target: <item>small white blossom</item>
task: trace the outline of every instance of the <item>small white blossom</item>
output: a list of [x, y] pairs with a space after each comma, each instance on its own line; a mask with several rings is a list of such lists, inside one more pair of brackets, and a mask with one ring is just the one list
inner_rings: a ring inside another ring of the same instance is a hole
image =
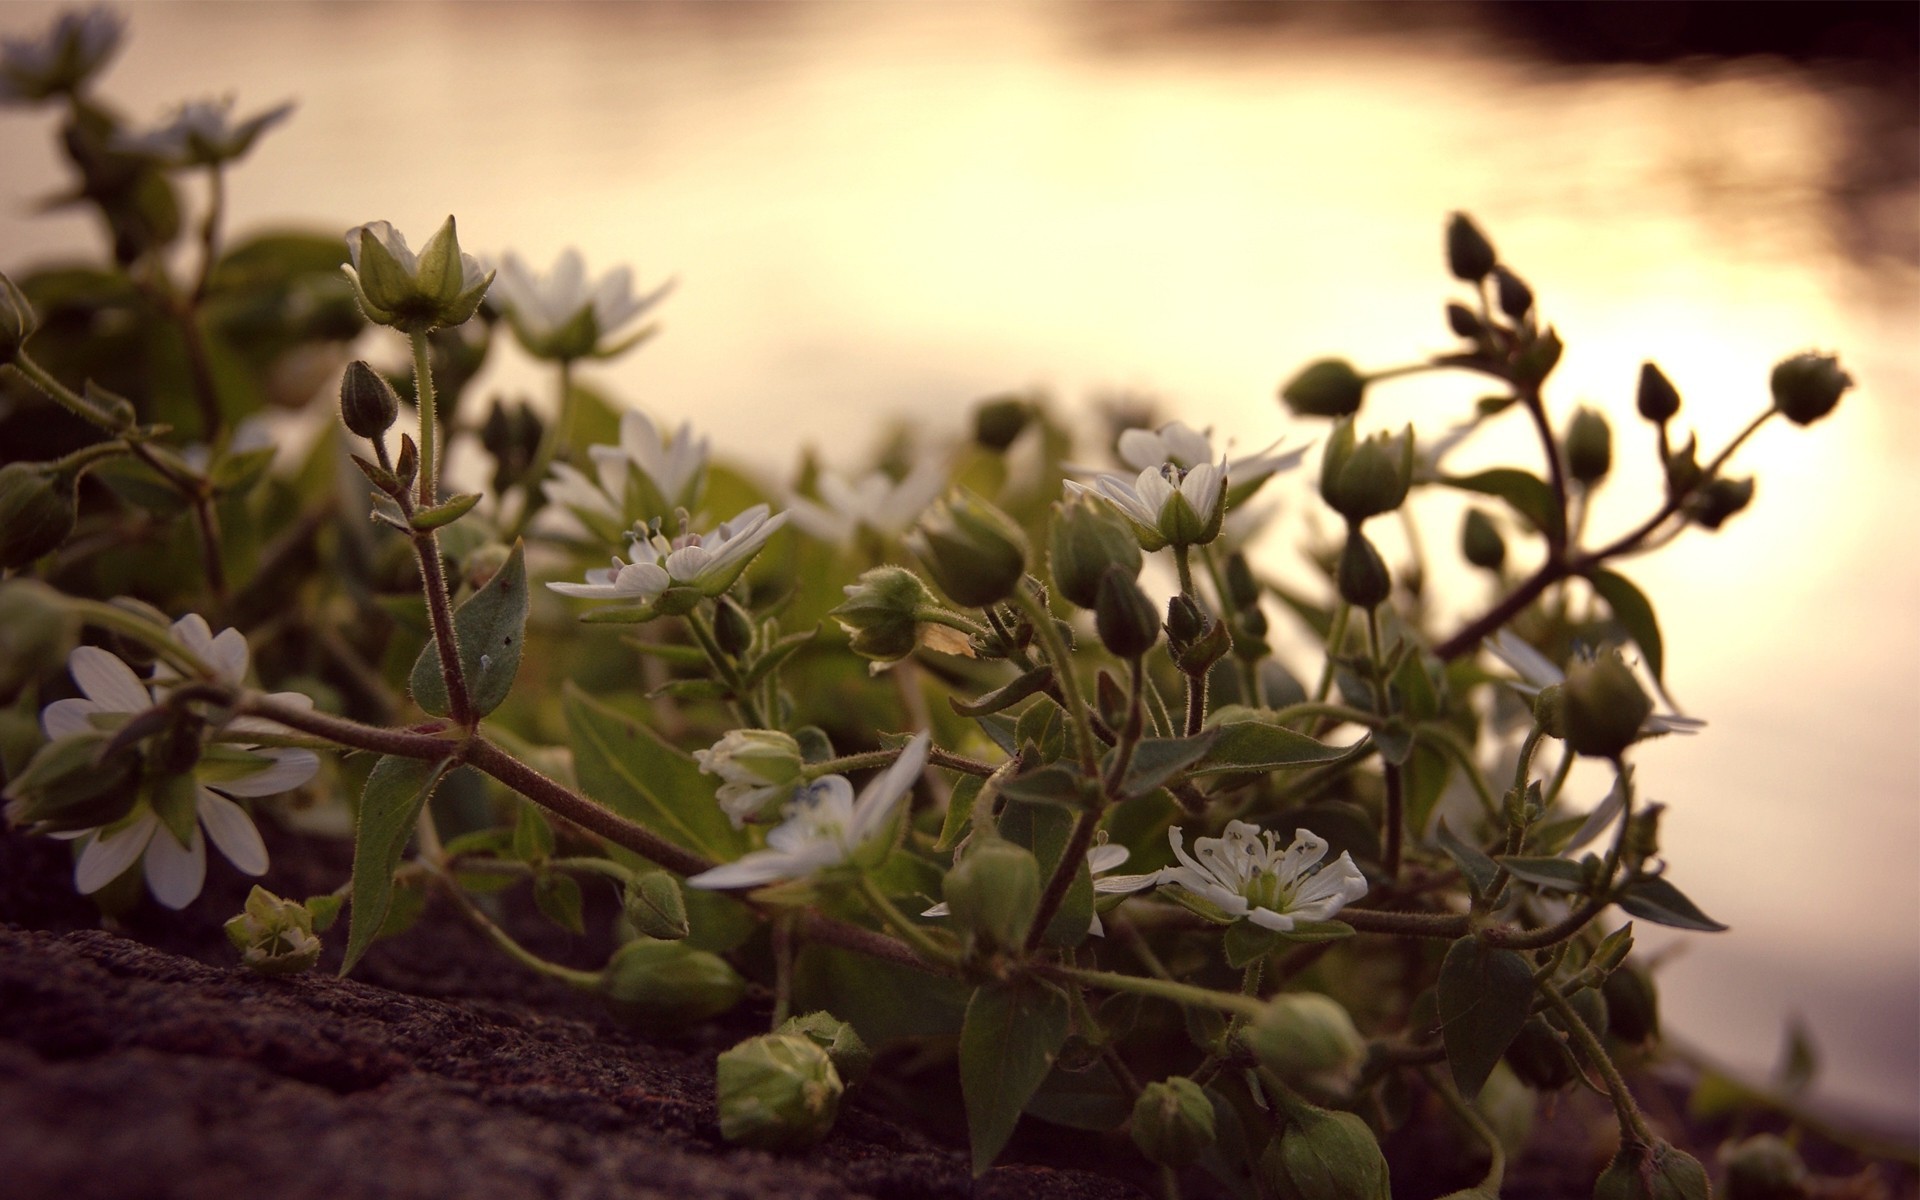
[[637, 520], [670, 516], [677, 508], [695, 509], [705, 482], [709, 443], [707, 437], [694, 438], [690, 423], [683, 423], [671, 436], [664, 436], [646, 415], [630, 410], [622, 415], [618, 445], [593, 445], [587, 449], [596, 474], [592, 478], [568, 464], [554, 464], [552, 478], [542, 486], [548, 500], [569, 509], [597, 533], [627, 527]]
[[1179, 421], [1173, 421], [1154, 431], [1131, 427], [1120, 434], [1117, 449], [1121, 461], [1136, 471], [1171, 464], [1185, 471], [1204, 464], [1221, 461], [1226, 475], [1230, 505], [1239, 503], [1274, 474], [1299, 466], [1310, 447], [1304, 446], [1279, 454], [1280, 441], [1256, 454], [1232, 458], [1215, 458], [1209, 431], [1196, 431]]
[[924, 460], [898, 481], [879, 470], [851, 480], [835, 473], [823, 473], [818, 480], [819, 502], [797, 495], [789, 497], [789, 510], [797, 528], [818, 539], [843, 546], [853, 545], [863, 528], [884, 538], [895, 538], [911, 527], [924, 509], [939, 495], [946, 483], [946, 470], [938, 461]]
[[217, 100], [199, 100], [180, 105], [168, 122], [147, 133], [119, 138], [116, 145], [126, 151], [154, 158], [176, 167], [203, 166], [232, 161], [245, 155], [263, 131], [288, 117], [296, 106], [290, 101], [238, 122], [231, 121], [234, 100], [230, 97]]
[[739, 859], [691, 877], [686, 881], [689, 886], [706, 889], [733, 889], [755, 887], [782, 880], [799, 879], [846, 863], [888, 826], [900, 802], [910, 793], [926, 763], [930, 738], [924, 730], [910, 741], [887, 771], [869, 784], [856, 799], [848, 779], [838, 775], [825, 776], [804, 788], [783, 809], [784, 822], [767, 833], [767, 849], [750, 852]]
[[[1487, 650], [1521, 677], [1519, 681], [1509, 681], [1509, 686], [1530, 698], [1536, 697], [1547, 688], [1559, 686], [1565, 682], [1565, 673], [1542, 653], [1509, 630], [1503, 628], [1484, 643]], [[1654, 712], [1640, 726], [1644, 734], [1693, 734], [1706, 725], [1704, 720], [1671, 713]]]
[[117, 49], [124, 27], [122, 19], [103, 4], [82, 12], [63, 12], [40, 38], [6, 38], [0, 41], [0, 103], [43, 100], [55, 95], [75, 91]]
[[1224, 463], [1206, 462], [1185, 470], [1170, 462], [1142, 469], [1134, 482], [1113, 474], [1097, 475], [1091, 487], [1072, 481], [1065, 482], [1068, 490], [1093, 494], [1110, 503], [1132, 524], [1143, 548], [1150, 551], [1173, 545], [1199, 544], [1216, 537], [1224, 517], [1226, 476]]
[[631, 269], [621, 265], [595, 280], [589, 278], [581, 252], [569, 246], [559, 257], [550, 271], [543, 274], [531, 270], [512, 251], [503, 256], [496, 282], [493, 299], [503, 308], [520, 341], [534, 356], [561, 361], [590, 357], [607, 359], [624, 351], [649, 335], [651, 329], [642, 329], [619, 341], [608, 342], [620, 329], [658, 304], [674, 287], [672, 280], [643, 295], [635, 295]]
[[671, 588], [689, 588], [711, 598], [729, 589], [771, 535], [785, 524], [787, 513], [771, 514], [766, 504], [752, 507], [706, 534], [688, 532], [671, 539], [658, 532], [633, 541], [629, 548], [630, 562], [615, 556], [610, 567], [587, 572], [586, 583], [548, 583], [553, 591], [580, 598], [650, 604]]
[[1325, 867], [1317, 867], [1329, 849], [1325, 840], [1304, 829], [1297, 829], [1292, 844], [1282, 849], [1278, 835], [1244, 822], [1229, 821], [1221, 838], [1197, 838], [1193, 856], [1186, 852], [1181, 828], [1169, 829], [1170, 842], [1180, 865], [1162, 869], [1157, 882], [1177, 885], [1234, 916], [1275, 931], [1289, 931], [1300, 921], [1329, 921], [1343, 906], [1361, 898], [1368, 890], [1364, 877], [1346, 852]]
[[701, 772], [718, 776], [723, 780], [715, 798], [734, 826], [739, 829], [793, 791], [804, 766], [801, 750], [794, 738], [784, 732], [764, 729], [731, 730], [709, 749], [693, 751]]
[[[110, 883], [136, 861], [142, 861], [148, 889], [166, 907], [182, 909], [198, 895], [204, 879], [207, 838], [244, 874], [260, 876], [268, 866], [266, 849], [250, 817], [231, 797], [267, 797], [307, 783], [319, 769], [316, 754], [303, 749], [242, 747], [264, 765], [249, 773], [198, 786], [195, 800], [196, 824], [189, 841], [183, 843], [145, 802], [113, 825], [52, 835], [67, 839], [85, 839], [75, 870], [75, 889], [88, 895]], [[69, 655], [69, 669], [84, 697], [57, 701], [42, 711], [41, 725], [49, 740], [102, 728], [97, 718], [145, 712], [181, 680], [178, 673], [162, 663], [150, 684], [141, 681], [124, 661], [104, 650], [83, 645]], [[231, 628], [214, 635], [203, 617], [191, 613], [172, 625], [173, 636], [229, 683], [243, 684], [250, 654], [243, 635]], [[228, 731], [259, 733], [285, 732], [282, 727], [261, 719], [241, 717], [226, 725]], [[311, 708], [311, 697], [285, 691], [269, 697], [284, 705]]]
[[[405, 239], [388, 221], [375, 221], [352, 228], [345, 234], [351, 263], [341, 268], [354, 286], [362, 310], [369, 319], [411, 334], [458, 326], [473, 317], [495, 276], [475, 257], [460, 251], [454, 217], [449, 216], [416, 255]], [[449, 269], [457, 263], [457, 276]], [[423, 275], [423, 265], [433, 269]]]
[[[1127, 894], [1152, 886], [1159, 881], [1160, 872], [1151, 872], [1144, 874], [1102, 877], [1103, 873], [1122, 865], [1130, 855], [1126, 847], [1104, 843], [1090, 848], [1085, 856], [1088, 869], [1093, 878], [1093, 889], [1096, 895]], [[943, 901], [923, 911], [922, 917], [945, 917], [951, 915], [950, 905]], [[1093, 915], [1089, 931], [1092, 936], [1104, 936], [1104, 929], [1098, 912]]]

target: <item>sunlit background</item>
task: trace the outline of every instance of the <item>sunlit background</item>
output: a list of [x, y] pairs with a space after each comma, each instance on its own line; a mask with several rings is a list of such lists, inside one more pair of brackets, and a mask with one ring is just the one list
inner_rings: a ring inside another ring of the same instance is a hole
[[[1823, 1055], [1825, 1100], [1910, 1130], [1920, 1118], [1920, 598], [1920, 193], [1916, 193], [1911, 5], [1785, 41], [1789, 57], [1679, 54], [1689, 31], [1651, 6], [1269, 6], [1002, 4], [130, 5], [131, 38], [101, 91], [128, 112], [154, 117], [184, 98], [232, 92], [245, 113], [294, 97], [301, 107], [231, 178], [235, 229], [390, 220], [417, 240], [453, 211], [467, 248], [545, 261], [575, 243], [596, 268], [631, 262], [644, 283], [678, 277], [661, 339], [591, 378], [660, 416], [690, 419], [774, 481], [788, 479], [801, 446], [854, 466], [901, 417], [930, 437], [960, 434], [971, 401], [1009, 388], [1046, 388], [1068, 412], [1125, 393], [1253, 447], [1310, 436], [1274, 403], [1275, 384], [1309, 359], [1334, 352], [1380, 368], [1448, 347], [1441, 228], [1450, 209], [1474, 212], [1569, 344], [1549, 395], [1560, 415], [1587, 401], [1615, 414], [1617, 470], [1595, 528], [1623, 529], [1658, 490], [1648, 429], [1631, 415], [1638, 364], [1655, 358], [1687, 398], [1682, 417], [1711, 452], [1764, 403], [1771, 363], [1803, 348], [1837, 349], [1860, 383], [1833, 418], [1808, 430], [1769, 426], [1737, 464], [1760, 477], [1756, 503], [1718, 535], [1691, 533], [1674, 551], [1631, 569], [1661, 606], [1675, 698], [1711, 728], [1639, 753], [1643, 785], [1670, 808], [1662, 837], [1677, 881], [1733, 933], [1642, 940], [1672, 950], [1661, 974], [1670, 1032], [1755, 1077], [1770, 1070], [1790, 1015], [1804, 1016]], [[0, 110], [0, 262], [10, 270], [98, 246], [89, 222], [30, 211], [63, 178], [43, 115]], [[1365, 422], [1450, 424], [1480, 392], [1470, 381], [1406, 381], [1377, 388]], [[508, 346], [480, 389], [538, 393], [551, 385]], [[55, 6], [6, 3], [0, 33], [39, 30]], [[1474, 456], [1538, 454], [1515, 424]], [[1265, 560], [1275, 572], [1300, 573], [1294, 548], [1276, 543]], [[1426, 533], [1442, 549], [1455, 536], [1451, 513]], [[1482, 603], [1477, 582], [1461, 580], [1460, 610]]]

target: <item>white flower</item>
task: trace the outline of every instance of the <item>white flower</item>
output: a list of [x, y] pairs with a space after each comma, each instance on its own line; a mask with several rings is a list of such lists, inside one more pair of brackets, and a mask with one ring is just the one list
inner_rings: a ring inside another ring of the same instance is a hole
[[[1509, 681], [1509, 686], [1529, 697], [1536, 697], [1547, 688], [1559, 686], [1565, 682], [1565, 673], [1543, 654], [1508, 629], [1503, 628], [1484, 643], [1487, 650], [1522, 678], [1518, 681]], [[1655, 713], [1649, 715], [1640, 727], [1644, 734], [1693, 734], [1706, 725], [1704, 720], [1671, 713]]]
[[690, 423], [684, 423], [669, 437], [663, 437], [651, 420], [636, 410], [622, 414], [618, 445], [593, 445], [588, 448], [596, 479], [567, 464], [554, 464], [553, 477], [543, 488], [548, 500], [567, 508], [597, 532], [626, 528], [638, 520], [670, 517], [677, 508], [694, 509], [704, 488], [709, 442], [705, 437], [694, 438]]
[[716, 775], [723, 780], [715, 798], [736, 829], [741, 827], [793, 791], [805, 765], [799, 745], [790, 735], [773, 729], [731, 730], [709, 749], [693, 751], [701, 772]]
[[454, 217], [449, 216], [416, 255], [390, 222], [377, 221], [351, 228], [345, 235], [352, 264], [341, 268], [353, 284], [363, 312], [370, 320], [410, 333], [423, 333], [438, 328], [459, 326], [472, 317], [495, 277], [476, 257], [460, 251]]
[[1346, 851], [1326, 866], [1315, 869], [1327, 853], [1328, 844], [1309, 830], [1296, 829], [1294, 842], [1283, 850], [1277, 835], [1242, 821], [1228, 822], [1222, 837], [1196, 839], [1194, 857], [1187, 854], [1179, 826], [1168, 830], [1172, 848], [1181, 865], [1162, 869], [1157, 882], [1175, 884], [1210, 902], [1236, 918], [1245, 918], [1264, 928], [1285, 932], [1301, 921], [1328, 921], [1345, 905], [1361, 898], [1368, 890], [1365, 879]]
[[[1161, 426], [1156, 432], [1134, 427], [1123, 431], [1118, 439], [1117, 452], [1122, 461], [1136, 471], [1171, 463], [1184, 471], [1216, 460], [1209, 431], [1196, 431], [1178, 420]], [[1310, 447], [1305, 446], [1283, 453], [1276, 453], [1281, 443], [1277, 442], [1255, 455], [1221, 459], [1228, 482], [1230, 506], [1238, 504], [1275, 473], [1299, 466]]]
[[511, 251], [502, 258], [493, 298], [503, 308], [521, 343], [533, 355], [562, 362], [586, 357], [609, 358], [630, 348], [652, 332], [649, 327], [615, 343], [602, 344], [621, 328], [659, 303], [675, 285], [670, 281], [647, 294], [635, 296], [631, 269], [622, 265], [596, 280], [589, 279], [581, 253], [571, 246], [561, 253], [550, 272], [541, 275], [531, 270]]
[[834, 473], [823, 473], [818, 480], [819, 503], [797, 495], [789, 497], [789, 508], [796, 526], [815, 538], [843, 546], [852, 545], [862, 529], [892, 539], [910, 528], [924, 509], [938, 496], [947, 481], [944, 466], [931, 459], [920, 462], [898, 482], [880, 470], [852, 480]]
[[[107, 826], [52, 835], [67, 839], [86, 839], [75, 868], [75, 889], [89, 895], [112, 881], [137, 860], [142, 861], [149, 890], [164, 906], [181, 909], [197, 897], [204, 879], [207, 838], [244, 874], [260, 875], [268, 868], [267, 852], [248, 814], [229, 797], [262, 797], [284, 792], [307, 782], [318, 770], [318, 757], [303, 749], [242, 747], [263, 765], [236, 776], [230, 773], [233, 762], [202, 759], [202, 770], [221, 768], [217, 782], [197, 784], [194, 827], [189, 839], [183, 842], [144, 801], [123, 820]], [[97, 730], [103, 725], [94, 718], [145, 712], [180, 680], [178, 674], [162, 664], [151, 685], [142, 682], [125, 662], [103, 649], [82, 646], [70, 653], [69, 669], [84, 697], [57, 701], [42, 711], [41, 726], [49, 740]], [[190, 614], [173, 623], [172, 634], [228, 683], [243, 684], [250, 659], [245, 638], [234, 628], [215, 635], [201, 616]], [[225, 727], [229, 731], [260, 733], [281, 732], [282, 727], [254, 718], [237, 718]], [[286, 691], [270, 697], [281, 704], [311, 708], [310, 697]]]
[[900, 802], [910, 793], [925, 764], [931, 738], [924, 730], [911, 740], [886, 772], [867, 785], [856, 800], [850, 783], [841, 775], [827, 775], [804, 788], [783, 809], [784, 822], [767, 833], [768, 847], [689, 878], [687, 885], [705, 889], [738, 889], [807, 876], [846, 863], [887, 826]]
[[202, 100], [182, 104], [167, 123], [144, 134], [120, 137], [116, 143], [124, 151], [149, 156], [177, 167], [202, 166], [230, 161], [244, 156], [263, 131], [288, 117], [296, 106], [290, 101], [236, 123], [230, 121], [234, 100], [230, 97], [217, 100]]
[[1206, 462], [1185, 470], [1170, 462], [1143, 469], [1132, 483], [1114, 474], [1099, 474], [1091, 487], [1069, 480], [1065, 486], [1075, 492], [1089, 492], [1107, 501], [1133, 524], [1142, 548], [1152, 552], [1168, 545], [1198, 545], [1217, 537], [1225, 511], [1225, 464]]
[[0, 42], [0, 102], [40, 100], [77, 89], [117, 48], [124, 28], [121, 18], [104, 5], [81, 12], [63, 12], [41, 38], [7, 38]]
[[708, 534], [685, 533], [671, 540], [659, 532], [633, 541], [629, 548], [630, 562], [614, 556], [611, 567], [587, 572], [586, 583], [548, 583], [550, 590], [581, 598], [651, 604], [670, 588], [690, 588], [709, 598], [722, 594], [734, 583], [771, 535], [785, 524], [787, 513], [771, 514], [765, 504], [748, 509]]
[[[1122, 865], [1130, 855], [1126, 847], [1104, 843], [1090, 848], [1085, 856], [1088, 869], [1093, 878], [1093, 889], [1096, 895], [1133, 893], [1159, 882], [1160, 872], [1150, 872], [1145, 874], [1101, 877], [1102, 873]], [[944, 901], [921, 912], [922, 917], [945, 917], [951, 915], [950, 906]], [[1092, 936], [1104, 936], [1104, 929], [1098, 912], [1093, 915], [1089, 931]]]

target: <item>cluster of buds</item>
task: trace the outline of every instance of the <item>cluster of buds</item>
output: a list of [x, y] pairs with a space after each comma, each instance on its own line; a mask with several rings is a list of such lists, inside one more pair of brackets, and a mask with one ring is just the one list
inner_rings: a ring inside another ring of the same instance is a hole
[[[315, 912], [305, 904], [282, 898], [257, 885], [251, 891], [240, 914], [225, 923], [224, 930], [231, 943], [241, 954], [242, 964], [262, 974], [271, 975], [297, 974], [311, 968], [318, 960], [322, 947], [315, 928], [325, 929], [324, 921], [316, 922]], [[338, 909], [338, 901], [328, 897], [329, 916]]]

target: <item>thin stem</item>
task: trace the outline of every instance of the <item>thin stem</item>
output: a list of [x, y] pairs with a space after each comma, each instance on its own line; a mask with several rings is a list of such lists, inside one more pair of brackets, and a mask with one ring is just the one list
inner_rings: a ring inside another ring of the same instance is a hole
[[419, 417], [419, 448], [418, 503], [429, 508], [437, 502], [437, 461], [435, 451], [437, 422], [436, 399], [431, 369], [430, 346], [426, 331], [415, 331], [411, 336], [415, 375], [415, 386]]
[[1657, 1140], [1639, 1110], [1622, 1076], [1598, 1038], [1574, 1007], [1549, 980], [1535, 988], [1554, 1011], [1558, 1013], [1565, 1028], [1579, 1046], [1584, 1056], [1602, 1075], [1622, 1128], [1623, 1134], [1643, 1145], [1651, 1145]]
[[867, 873], [863, 872], [857, 876], [857, 888], [861, 896], [879, 917], [920, 957], [930, 963], [950, 965], [954, 960], [952, 954], [935, 943], [925, 930], [916, 925], [898, 909]]
[[185, 675], [211, 681], [220, 678], [214, 668], [190, 650], [174, 640], [169, 629], [135, 613], [108, 602], [70, 596], [62, 593], [59, 602], [86, 623], [124, 635], [144, 645]]
[[430, 622], [439, 659], [443, 684], [448, 695], [450, 717], [463, 727], [472, 727], [480, 718], [473, 708], [466, 684], [451, 602], [447, 587], [442, 559], [437, 542], [437, 530], [414, 531], [411, 539], [420, 568]]
[[[897, 759], [903, 748], [890, 748], [842, 756], [809, 765], [802, 772], [804, 779], [813, 780], [831, 774], [844, 774], [851, 771], [888, 767]], [[991, 777], [998, 768], [984, 762], [949, 752], [937, 747], [929, 747], [928, 764], [983, 778]]]
[[1029, 618], [1059, 681], [1059, 691], [1073, 731], [1075, 747], [1083, 770], [1088, 778], [1097, 780], [1099, 773], [1097, 752], [1085, 698], [1079, 687], [1072, 657], [1060, 635], [1051, 613], [1030, 590], [1023, 585], [1015, 587], [1014, 598]]
[[1108, 991], [1127, 992], [1166, 1000], [1188, 1007], [1206, 1008], [1251, 1018], [1260, 1016], [1265, 1007], [1260, 1001], [1239, 993], [1224, 993], [1176, 981], [1141, 977], [1065, 965], [1045, 964], [1033, 968], [1036, 973], [1051, 979], [1074, 982]]
[[[1382, 761], [1385, 789], [1383, 865], [1389, 880], [1397, 879], [1402, 865], [1405, 821], [1403, 780], [1400, 767], [1391, 761]], [[1393, 717], [1390, 690], [1383, 663], [1378, 607], [1366, 609], [1366, 624], [1370, 662], [1374, 679], [1375, 708], [1383, 722]]]
[[710, 627], [697, 609], [685, 614], [685, 622], [718, 676], [728, 689], [733, 703], [741, 719], [751, 728], [769, 728], [752, 694], [730, 659], [719, 645]]
[[1084, 809], [1077, 820], [1067, 844], [1041, 896], [1025, 940], [1025, 950], [1030, 953], [1038, 949], [1046, 931], [1060, 907], [1085, 859], [1086, 854], [1100, 821], [1104, 805]]
[[546, 960], [528, 950], [483, 912], [454, 880], [444, 875], [438, 875], [445, 892], [469, 921], [512, 959], [531, 970], [584, 991], [598, 991], [602, 974], [567, 967]]
[[1469, 1104], [1450, 1087], [1442, 1083], [1435, 1072], [1423, 1067], [1419, 1073], [1430, 1088], [1453, 1114], [1479, 1137], [1488, 1148], [1491, 1159], [1489, 1167], [1479, 1186], [1490, 1194], [1497, 1196], [1504, 1181], [1506, 1166], [1506, 1152], [1502, 1142], [1473, 1105]]
[[122, 420], [104, 410], [94, 402], [79, 395], [62, 383], [23, 350], [19, 350], [10, 365], [37, 389], [76, 416], [110, 434], [119, 435], [131, 426], [132, 419]]

